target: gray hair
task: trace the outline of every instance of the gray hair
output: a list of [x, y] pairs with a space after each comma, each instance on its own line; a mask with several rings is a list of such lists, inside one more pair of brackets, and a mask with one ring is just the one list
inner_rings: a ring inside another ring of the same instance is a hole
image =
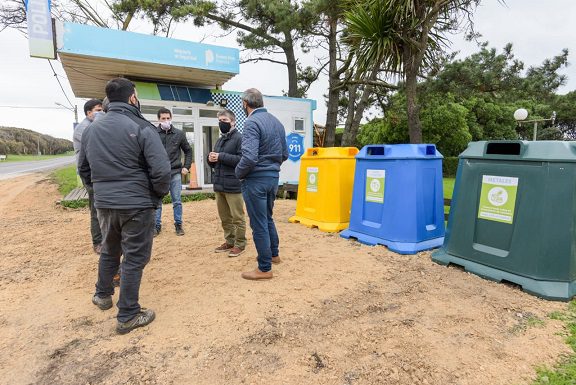
[[260, 91], [254, 88], [250, 88], [245, 91], [244, 92], [242, 96], [242, 100], [245, 101], [248, 106], [249, 107], [253, 109], [259, 108], [264, 106], [263, 99], [263, 97]]
[[233, 111], [232, 111], [228, 109], [224, 109], [217, 112], [217, 117], [224, 116], [228, 117], [231, 121], [235, 122], [236, 121], [236, 117]]

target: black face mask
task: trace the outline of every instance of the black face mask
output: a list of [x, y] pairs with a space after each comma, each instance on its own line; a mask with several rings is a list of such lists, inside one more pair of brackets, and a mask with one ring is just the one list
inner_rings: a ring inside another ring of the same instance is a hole
[[219, 121], [219, 127], [220, 131], [224, 134], [228, 133], [231, 129], [231, 124], [232, 123], [228, 122]]

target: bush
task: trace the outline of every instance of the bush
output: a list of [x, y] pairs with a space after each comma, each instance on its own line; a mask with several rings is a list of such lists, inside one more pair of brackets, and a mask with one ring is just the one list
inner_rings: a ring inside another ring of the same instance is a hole
[[442, 164], [443, 177], [447, 177], [454, 178], [456, 175], [459, 159], [458, 157], [444, 157]]
[[[215, 199], [215, 194], [213, 193], [195, 193], [197, 194], [183, 195], [182, 194], [181, 199], [182, 203], [196, 201], [200, 201], [208, 199]], [[169, 194], [163, 198], [162, 203], [164, 204], [168, 204], [172, 202]]]

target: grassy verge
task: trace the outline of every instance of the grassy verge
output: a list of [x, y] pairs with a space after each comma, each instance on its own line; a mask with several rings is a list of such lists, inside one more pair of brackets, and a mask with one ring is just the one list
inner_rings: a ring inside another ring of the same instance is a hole
[[564, 312], [554, 312], [548, 316], [553, 319], [564, 321], [566, 325], [567, 334], [566, 341], [575, 353], [566, 358], [560, 363], [553, 368], [541, 368], [537, 369], [537, 378], [532, 385], [571, 385], [576, 384], [576, 300], [569, 302], [568, 309]]
[[454, 186], [455, 182], [455, 178], [443, 178], [443, 182], [444, 198], [447, 199], [451, 199], [453, 194]]
[[30, 161], [45, 160], [58, 158], [66, 156], [70, 156], [74, 154], [73, 152], [68, 152], [68, 153], [56, 155], [18, 155], [8, 154], [7, 157], [6, 162], [13, 162]]

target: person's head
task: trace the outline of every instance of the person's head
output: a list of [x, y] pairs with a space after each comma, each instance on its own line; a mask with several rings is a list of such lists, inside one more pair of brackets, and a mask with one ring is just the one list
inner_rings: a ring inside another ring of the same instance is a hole
[[136, 88], [133, 82], [125, 78], [114, 78], [107, 83], [105, 90], [110, 103], [115, 102], [122, 102], [130, 104], [138, 108], [141, 106], [138, 100]]
[[226, 109], [222, 110], [217, 113], [217, 119], [218, 117], [220, 131], [225, 134], [235, 127], [236, 119], [234, 112], [230, 110]]
[[102, 111], [102, 101], [98, 99], [89, 99], [84, 105], [84, 112], [86, 117], [90, 120], [94, 120], [94, 114], [100, 111]]
[[166, 130], [166, 131], [170, 129], [171, 126], [172, 114], [170, 110], [166, 108], [163, 107], [158, 110], [157, 115], [158, 120], [162, 129]]
[[264, 106], [263, 97], [260, 91], [254, 88], [250, 88], [245, 91], [242, 95], [242, 100], [243, 108], [247, 116], [255, 109], [259, 108]]

